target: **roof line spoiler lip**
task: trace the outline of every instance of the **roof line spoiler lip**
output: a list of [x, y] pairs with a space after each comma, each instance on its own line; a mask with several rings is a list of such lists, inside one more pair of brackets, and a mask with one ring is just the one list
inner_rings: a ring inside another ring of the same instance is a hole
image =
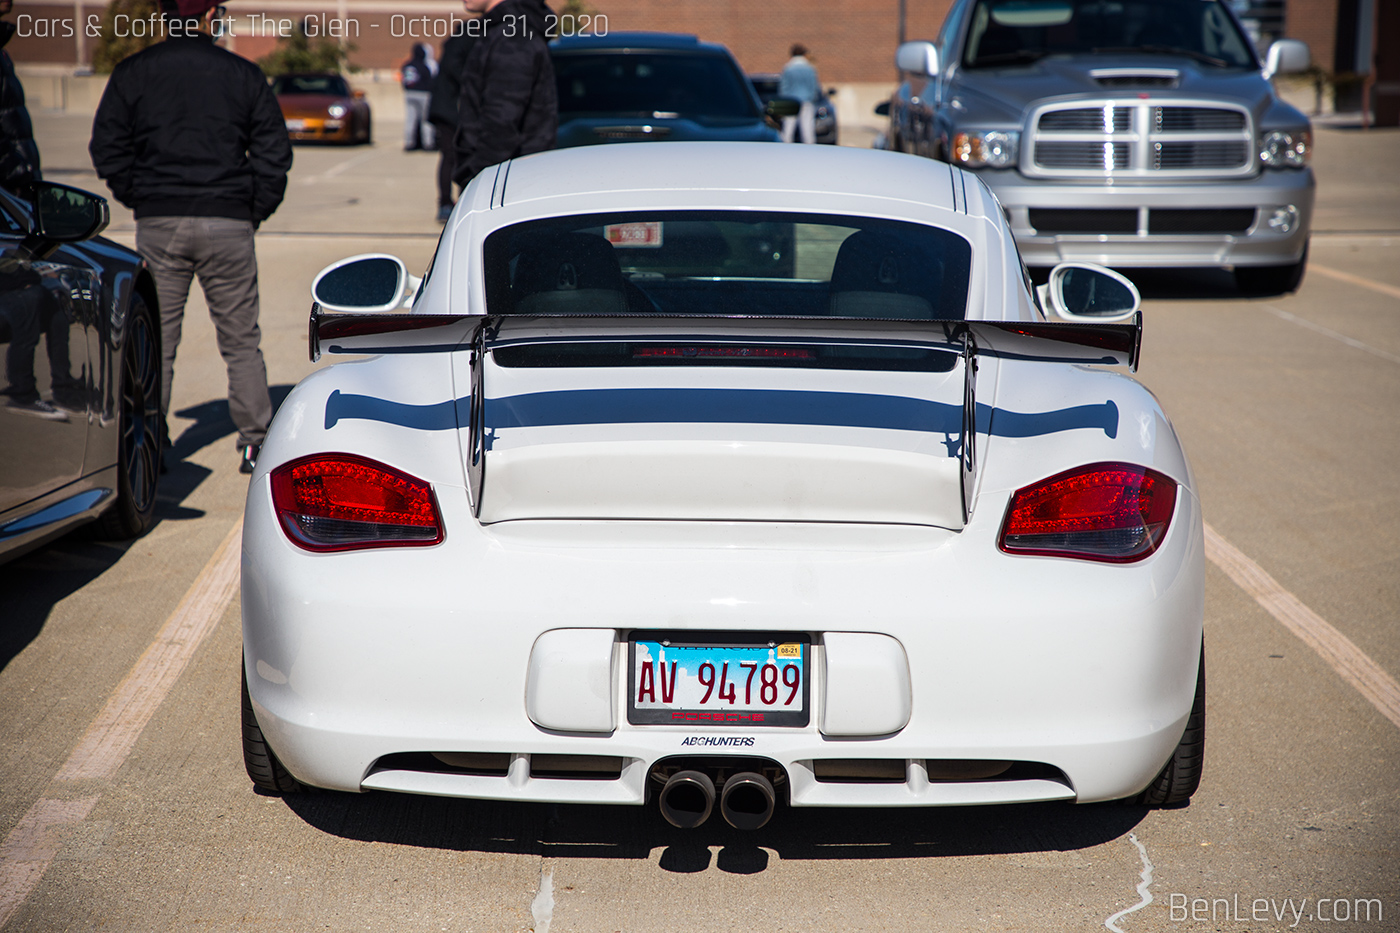
[[[630, 328], [658, 323], [765, 322], [864, 325], [870, 336], [844, 337], [844, 342], [884, 342], [881, 336], [893, 330], [928, 332], [928, 342], [955, 351], [961, 350], [964, 333], [972, 336], [972, 353], [1015, 360], [1126, 366], [1136, 372], [1141, 354], [1142, 314], [1139, 310], [1131, 321], [1115, 323], [1024, 321], [936, 321], [723, 315], [719, 316], [675, 316], [657, 315], [614, 317], [584, 316], [556, 316], [576, 321], [625, 322]], [[312, 305], [308, 337], [310, 359], [317, 362], [323, 353], [355, 354], [447, 352], [468, 347], [477, 328], [456, 339], [444, 340], [442, 329], [476, 320], [490, 330], [497, 330], [504, 317], [460, 314], [434, 315], [395, 313], [371, 314], [324, 312], [319, 305]], [[528, 338], [526, 342], [555, 343], [573, 339], [556, 335]], [[795, 335], [771, 335], [761, 338], [766, 341], [791, 342]], [[554, 320], [555, 316], [530, 316], [536, 320]], [[383, 341], [384, 335], [394, 335], [400, 339]], [[739, 338], [752, 342], [754, 334]]]

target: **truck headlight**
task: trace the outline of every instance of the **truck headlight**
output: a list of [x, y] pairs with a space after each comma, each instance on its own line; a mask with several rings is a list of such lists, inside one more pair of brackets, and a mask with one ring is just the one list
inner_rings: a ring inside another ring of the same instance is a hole
[[1260, 161], [1263, 166], [1273, 168], [1302, 168], [1309, 162], [1311, 153], [1311, 133], [1306, 130], [1296, 133], [1274, 131], [1267, 134], [1261, 139], [1259, 154]]
[[1020, 134], [1016, 131], [994, 131], [976, 132], [957, 132], [952, 139], [948, 155], [953, 164], [973, 168], [978, 167], [1003, 168], [1016, 164]]

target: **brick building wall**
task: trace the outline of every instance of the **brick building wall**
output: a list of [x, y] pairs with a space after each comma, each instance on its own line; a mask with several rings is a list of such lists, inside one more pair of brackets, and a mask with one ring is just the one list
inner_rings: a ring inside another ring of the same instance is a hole
[[[888, 82], [894, 78], [893, 57], [898, 39], [898, 0], [710, 0], [704, 3], [673, 0], [589, 0], [588, 7], [606, 16], [609, 32], [638, 31], [686, 32], [730, 47], [747, 72], [777, 71], [786, 60], [793, 41], [807, 44], [824, 83]], [[419, 36], [410, 34], [412, 23], [425, 15], [434, 23], [461, 15], [461, 4], [432, 0], [232, 0], [226, 4], [237, 25], [232, 49], [252, 59], [265, 54], [277, 40], [267, 27], [248, 30], [249, 15], [292, 22], [312, 13], [327, 19], [347, 18], [355, 21], [353, 65], [367, 69], [396, 69]], [[17, 0], [13, 17], [24, 15], [27, 29], [6, 47], [16, 62], [79, 65], [89, 62], [95, 40], [83, 34], [91, 16], [99, 20], [106, 4], [85, 0], [63, 4]], [[934, 37], [952, 0], [907, 0], [907, 37], [913, 39]], [[425, 39], [438, 47], [442, 40], [429, 34]]]

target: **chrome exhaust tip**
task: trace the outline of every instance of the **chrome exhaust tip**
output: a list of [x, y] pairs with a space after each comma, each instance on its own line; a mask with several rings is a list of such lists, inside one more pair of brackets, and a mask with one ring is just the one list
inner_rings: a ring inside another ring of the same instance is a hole
[[698, 827], [708, 819], [713, 809], [716, 793], [713, 780], [703, 772], [692, 770], [686, 770], [675, 773], [667, 780], [659, 795], [660, 810], [665, 819], [675, 827], [685, 829]]
[[740, 830], [755, 830], [765, 825], [772, 817], [776, 802], [776, 796], [773, 786], [763, 775], [752, 772], [741, 772], [727, 779], [724, 783], [720, 803], [721, 814], [729, 825]]

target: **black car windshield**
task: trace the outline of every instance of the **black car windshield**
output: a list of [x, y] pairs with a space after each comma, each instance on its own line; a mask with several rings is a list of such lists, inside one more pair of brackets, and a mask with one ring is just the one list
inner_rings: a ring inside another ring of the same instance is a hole
[[1030, 62], [1049, 55], [1106, 52], [1179, 55], [1216, 68], [1258, 68], [1249, 40], [1242, 34], [1222, 4], [1213, 0], [979, 0], [972, 14], [962, 62], [966, 68], [995, 67]]
[[957, 233], [923, 224], [854, 216], [753, 211], [637, 211], [533, 220], [498, 230], [485, 239], [484, 254], [488, 311], [493, 314], [609, 316], [626, 315], [792, 317], [905, 320], [961, 320], [965, 317], [971, 258], [971, 245]]
[[656, 118], [660, 113], [679, 116], [758, 119], [760, 115], [744, 78], [727, 58], [713, 54], [615, 52], [558, 54], [553, 60], [561, 115], [575, 116], [593, 114]]
[[347, 97], [351, 94], [344, 78], [334, 75], [284, 75], [274, 79], [272, 85], [274, 95], [303, 94], [315, 94]]

